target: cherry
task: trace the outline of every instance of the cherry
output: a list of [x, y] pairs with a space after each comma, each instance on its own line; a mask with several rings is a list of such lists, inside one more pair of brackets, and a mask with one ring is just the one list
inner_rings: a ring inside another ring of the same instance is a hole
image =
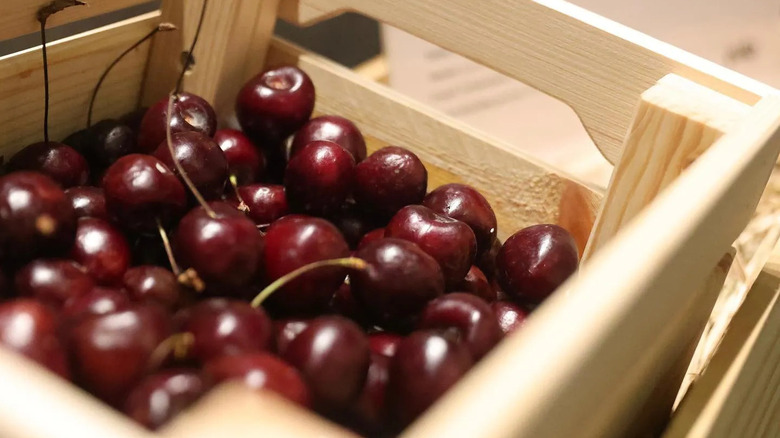
[[357, 249], [361, 249], [370, 243], [381, 239], [385, 237], [385, 228], [383, 227], [368, 232], [364, 234], [357, 245]]
[[395, 356], [391, 361], [388, 382], [386, 388], [386, 404], [389, 416], [400, 430], [411, 423], [423, 413], [470, 369], [472, 360], [467, 348], [463, 345], [432, 331], [416, 331], [401, 342]]
[[287, 198], [294, 211], [321, 216], [328, 216], [337, 213], [346, 200], [351, 195], [354, 184], [354, 171], [355, 165], [354, 158], [344, 149], [334, 143], [325, 141], [316, 141], [309, 144], [292, 157], [287, 166], [284, 182]]
[[16, 273], [14, 281], [18, 295], [35, 298], [56, 308], [60, 308], [67, 300], [87, 294], [94, 287], [94, 281], [84, 268], [70, 260], [50, 259], [39, 259], [33, 261], [22, 268]]
[[177, 258], [186, 266], [193, 268], [203, 281], [217, 285], [234, 286], [246, 285], [257, 273], [260, 261], [263, 238], [252, 221], [229, 204], [222, 202], [213, 202], [209, 204], [210, 212], [203, 207], [197, 207], [185, 215], [181, 220], [174, 236], [174, 247]]
[[309, 320], [291, 318], [293, 319], [284, 319], [275, 321], [274, 325], [276, 348], [276, 352], [281, 356], [283, 356], [288, 346], [301, 332], [307, 328], [309, 324]]
[[369, 335], [369, 345], [372, 353], [382, 355], [390, 358], [394, 356], [398, 346], [403, 337], [397, 334], [386, 332], [376, 332]]
[[[349, 256], [349, 248], [340, 232], [329, 222], [322, 219], [299, 215], [291, 215], [282, 218], [273, 223], [266, 232], [265, 267], [266, 276], [269, 281], [274, 281], [295, 270], [311, 263], [326, 260], [343, 258]], [[333, 294], [343, 282], [347, 271], [340, 267], [326, 267], [301, 275], [275, 292], [267, 301], [270, 306], [284, 313], [310, 314], [326, 309]]]
[[478, 252], [488, 251], [496, 237], [497, 229], [497, 221], [494, 211], [482, 194], [472, 187], [464, 184], [451, 183], [438, 187], [426, 196], [422, 204], [436, 212], [463, 222], [471, 227], [477, 239]]
[[490, 303], [497, 300], [497, 292], [491, 285], [482, 271], [476, 266], [471, 266], [466, 276], [456, 289], [458, 291], [470, 293]]
[[438, 214], [426, 207], [418, 205], [404, 207], [398, 211], [387, 226], [385, 232], [385, 236], [404, 239], [415, 243], [423, 250], [439, 262], [449, 289], [456, 286], [464, 279], [475, 259], [476, 245], [474, 234], [470, 227], [463, 222]]
[[158, 229], [158, 220], [164, 227], [171, 224], [185, 211], [187, 199], [184, 187], [171, 170], [159, 160], [151, 156], [138, 154], [131, 154], [121, 158], [108, 168], [104, 176], [102, 184], [105, 194], [108, 211], [124, 226], [134, 231], [153, 232]]
[[66, 379], [70, 377], [65, 351], [58, 337], [58, 324], [56, 314], [44, 304], [34, 299], [16, 299], [16, 300], [0, 303], [0, 345], [10, 350], [25, 356]]
[[350, 320], [337, 316], [324, 316], [312, 320], [307, 327], [289, 343], [283, 356], [284, 360], [299, 369], [308, 384], [313, 396], [316, 408], [321, 411], [330, 412], [343, 411], [357, 398], [364, 384], [370, 360], [370, 355], [367, 337], [360, 328]]
[[50, 177], [64, 188], [86, 184], [89, 178], [89, 167], [83, 156], [73, 148], [64, 144], [55, 142], [40, 142], [28, 146], [17, 153], [8, 161], [8, 168], [12, 171], [18, 171], [23, 170], [40, 172]]
[[332, 222], [337, 226], [342, 233], [349, 244], [351, 249], [357, 248], [362, 238], [368, 233], [377, 228], [378, 223], [359, 210], [351, 202], [343, 205], [341, 211], [336, 216], [332, 218]]
[[62, 189], [50, 178], [40, 173], [23, 171], [11, 173], [0, 178], [0, 253], [7, 256], [12, 255], [15, 260], [20, 261], [30, 260], [37, 255], [48, 255], [55, 254], [67, 249], [72, 244], [75, 230], [75, 214]]
[[98, 283], [112, 285], [120, 283], [122, 278], [130, 264], [131, 257], [129, 244], [123, 234], [111, 224], [101, 219], [93, 218], [82, 218], [78, 220], [75, 242], [70, 254], [71, 258], [86, 268], [87, 271]]
[[546, 298], [577, 270], [578, 264], [578, 250], [575, 240], [566, 230], [556, 225], [542, 224], [525, 228], [512, 235], [503, 245], [497, 256], [497, 276], [503, 290], [513, 298], [538, 304]]
[[254, 185], [239, 186], [238, 192], [248, 209], [246, 213], [256, 224], [261, 225], [271, 224], [279, 218], [289, 213], [289, 209], [283, 185], [252, 184]]
[[85, 186], [79, 186], [66, 189], [65, 194], [71, 205], [77, 218], [86, 217], [92, 217], [107, 220], [109, 219], [106, 207], [106, 202], [103, 189], [97, 187]]
[[400, 147], [390, 146], [378, 150], [355, 167], [355, 189], [354, 196], [359, 206], [382, 217], [389, 218], [404, 206], [419, 203], [423, 200], [427, 189], [427, 171], [422, 163], [416, 155], [406, 149]]
[[143, 379], [132, 389], [124, 404], [124, 413], [137, 422], [150, 430], [156, 430], [175, 416], [189, 407], [211, 388], [208, 379], [197, 371], [185, 369], [172, 369], [158, 372]]
[[270, 354], [261, 352], [232, 356], [222, 356], [207, 363], [204, 368], [205, 373], [214, 379], [215, 384], [228, 380], [241, 380], [248, 387], [259, 391], [270, 390], [304, 407], [309, 407], [311, 403], [309, 390], [299, 372], [291, 366]]
[[284, 139], [299, 129], [310, 117], [314, 107], [315, 97], [315, 89], [313, 83], [306, 73], [294, 66], [285, 66], [264, 72], [256, 76], [247, 82], [239, 92], [236, 103], [236, 112], [238, 120], [244, 132], [258, 144], [278, 144]]
[[128, 310], [131, 306], [130, 300], [125, 292], [118, 289], [99, 287], [94, 287], [88, 292], [82, 295], [75, 296], [66, 301], [62, 309], [62, 315], [65, 320], [72, 322], [91, 315], [102, 315], [114, 313], [121, 311]]
[[443, 294], [444, 290], [444, 280], [440, 266], [434, 259], [413, 243], [403, 240], [391, 238], [385, 238], [369, 244], [357, 251], [355, 256], [366, 261], [368, 265], [367, 269], [355, 272], [350, 275], [352, 292], [378, 325], [383, 327], [404, 329], [410, 326], [429, 301]]
[[290, 152], [291, 157], [295, 155], [307, 145], [314, 141], [322, 140], [334, 142], [349, 152], [357, 163], [363, 161], [367, 156], [366, 144], [362, 134], [355, 124], [349, 120], [339, 116], [333, 115], [325, 115], [310, 120], [303, 125], [296, 133], [292, 141]]
[[233, 355], [270, 350], [272, 345], [272, 335], [273, 329], [272, 322], [262, 309], [251, 307], [248, 303], [236, 300], [218, 299], [207, 299], [183, 311], [181, 315], [176, 318], [181, 320], [180, 332], [192, 334], [192, 343], [189, 347], [188, 356], [196, 359], [201, 363], [205, 363], [212, 359], [227, 355]]
[[123, 156], [137, 152], [136, 139], [136, 135], [135, 131], [125, 124], [119, 121], [112, 119], [106, 119], [100, 121], [88, 129], [88, 135], [83, 152], [88, 160], [92, 163], [93, 167], [101, 168], [105, 168]]
[[229, 173], [235, 177], [236, 183], [240, 185], [252, 183], [259, 180], [264, 175], [266, 166], [264, 154], [240, 131], [232, 129], [221, 129], [216, 132], [214, 140], [223, 152], [228, 163]]
[[377, 354], [371, 354], [369, 368], [364, 386], [358, 398], [350, 412], [352, 421], [363, 434], [369, 436], [379, 436], [387, 428], [385, 410], [385, 396], [389, 373], [390, 357]]
[[369, 322], [360, 305], [352, 294], [350, 285], [346, 282], [340, 286], [331, 298], [329, 307], [331, 312], [348, 318], [364, 326], [370, 326]]
[[[173, 112], [170, 117], [170, 128], [172, 133], [189, 132], [197, 132], [208, 137], [213, 137], [216, 131], [217, 123], [217, 117], [213, 107], [204, 99], [189, 92], [180, 92], [175, 97], [173, 105]], [[152, 153], [160, 144], [166, 140], [166, 123], [168, 119], [167, 109], [169, 104], [167, 96], [151, 106], [144, 115], [138, 130], [138, 147], [141, 153]]]
[[498, 238], [494, 238], [491, 243], [490, 248], [486, 251], [482, 251], [478, 256], [475, 264], [478, 266], [489, 280], [494, 280], [496, 273], [496, 259], [501, 248], [502, 244]]
[[489, 304], [480, 298], [466, 293], [451, 293], [438, 298], [428, 303], [420, 318], [418, 329], [438, 329], [454, 331], [460, 341], [467, 347], [475, 362], [483, 357], [501, 340], [502, 332], [495, 315]]
[[[208, 199], [216, 199], [222, 195], [228, 176], [228, 161], [217, 143], [209, 137], [201, 133], [189, 131], [172, 134], [171, 141], [175, 156], [183, 170], [191, 180], [198, 192]], [[161, 161], [181, 179], [181, 175], [173, 160], [168, 143], [165, 139], [152, 154]]]
[[500, 328], [504, 335], [507, 335], [514, 332], [524, 325], [525, 321], [529, 314], [530, 313], [518, 305], [508, 301], [497, 301], [490, 304], [494, 312]]
[[155, 303], [170, 310], [176, 309], [183, 302], [183, 294], [176, 277], [170, 270], [158, 266], [146, 265], [133, 267], [127, 270], [123, 277], [122, 284], [132, 300], [139, 302]]

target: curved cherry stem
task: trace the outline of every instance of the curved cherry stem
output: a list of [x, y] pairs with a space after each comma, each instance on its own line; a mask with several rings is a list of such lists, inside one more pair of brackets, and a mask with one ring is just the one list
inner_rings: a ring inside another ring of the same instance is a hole
[[232, 173], [229, 177], [229, 181], [232, 187], [238, 201], [239, 201], [238, 210], [246, 213], [250, 210], [248, 206], [245, 202], [240, 193], [238, 189], [238, 184], [236, 176]]
[[165, 251], [173, 272], [177, 277], [181, 274], [181, 270], [173, 254], [172, 248], [167, 234], [158, 217], [156, 221], [159, 234], [164, 247]]
[[149, 357], [148, 364], [148, 368], [152, 370], [161, 367], [172, 352], [175, 360], [182, 360], [186, 358], [189, 351], [193, 345], [195, 340], [194, 336], [187, 331], [182, 333], [176, 333], [163, 340], [152, 352]]
[[198, 26], [191, 45], [189, 50], [183, 67], [179, 77], [177, 81], [174, 93], [178, 95], [181, 90], [182, 85], [185, 74], [189, 68], [192, 61], [193, 52], [199, 37], [204, 20], [206, 10], [207, 6], [208, 0], [203, 0], [203, 2], [200, 16]]

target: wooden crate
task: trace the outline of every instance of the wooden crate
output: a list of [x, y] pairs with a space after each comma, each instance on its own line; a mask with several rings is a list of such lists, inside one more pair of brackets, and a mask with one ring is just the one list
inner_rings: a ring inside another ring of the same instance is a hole
[[[409, 437], [541, 437], [638, 436], [663, 427], [686, 367], [731, 262], [731, 244], [749, 221], [780, 150], [780, 100], [775, 90], [559, 0], [482, 0], [477, 9], [470, 0], [222, 0], [210, 2], [192, 71], [186, 76], [184, 88], [211, 100], [226, 125], [231, 123], [232, 102], [241, 84], [268, 65], [296, 64], [309, 73], [317, 88], [317, 112], [339, 114], [354, 120], [377, 144], [396, 143], [414, 150], [428, 164], [431, 186], [458, 180], [478, 187], [494, 205], [503, 238], [523, 226], [543, 222], [558, 223], [572, 231], [586, 258], [582, 270], [532, 315], [525, 329], [503, 342], [403, 435]], [[350, 9], [384, 21], [524, 82], [567, 103], [576, 111], [598, 148], [616, 167], [606, 194], [593, 189], [451, 119], [329, 61], [271, 37], [276, 16], [303, 25]], [[111, 74], [98, 99], [96, 118], [113, 117], [162, 97], [171, 90], [180, 67], [181, 53], [190, 43], [201, 6], [200, 0], [164, 0], [161, 10], [50, 44], [53, 138], [61, 138], [85, 125], [88, 94], [107, 62], [162, 20], [177, 24], [182, 31], [158, 35], [151, 46], [141, 46]], [[20, 358], [0, 350], [0, 437], [94, 436], [141, 437], [149, 434], [96, 400]], [[348, 436], [347, 432], [270, 395], [261, 396], [230, 385], [216, 390], [160, 433], [166, 436]], [[0, 58], [0, 149], [7, 156], [41, 137], [42, 98], [39, 48]], [[49, 0], [4, 0], [0, 6], [0, 39], [12, 38], [35, 29], [34, 11]], [[74, 8], [57, 18], [62, 23], [143, 2], [128, 0], [93, 0], [92, 8]]]

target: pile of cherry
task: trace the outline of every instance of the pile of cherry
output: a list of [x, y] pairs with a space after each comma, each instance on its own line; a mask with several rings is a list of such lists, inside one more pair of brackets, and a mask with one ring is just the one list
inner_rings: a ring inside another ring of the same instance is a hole
[[541, 302], [578, 268], [578, 252], [571, 235], [556, 225], [539, 225], [520, 230], [502, 245], [496, 237], [497, 223], [492, 207], [476, 189], [462, 184], [447, 184], [428, 192], [426, 169], [415, 154], [401, 147], [383, 147], [367, 157], [365, 140], [354, 123], [335, 115], [310, 119], [314, 106], [314, 85], [305, 73], [291, 66], [261, 73], [245, 85], [237, 98], [236, 111], [242, 130], [217, 129], [217, 116], [207, 101], [185, 91], [120, 120], [104, 120], [59, 142], [29, 145], [9, 160], [0, 183], [0, 257], [3, 269], [0, 310], [0, 342], [66, 378], [147, 427], [157, 429], [221, 381], [237, 379], [258, 390], [269, 390], [367, 435], [393, 435], [417, 418], [506, 335], [520, 327], [529, 309]]

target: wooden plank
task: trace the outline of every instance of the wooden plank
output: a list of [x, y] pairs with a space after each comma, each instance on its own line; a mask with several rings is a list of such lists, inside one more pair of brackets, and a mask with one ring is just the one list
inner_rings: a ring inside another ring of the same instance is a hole
[[[120, 53], [125, 50], [156, 26], [159, 21], [159, 12], [154, 12], [52, 43], [48, 49], [51, 95], [50, 131], [52, 139], [60, 140], [71, 133], [85, 126], [89, 99], [95, 84], [107, 65]], [[0, 108], [0, 153], [7, 156], [32, 143], [43, 140], [42, 123], [44, 113], [43, 76], [40, 46], [26, 51], [0, 58], [0, 94], [3, 104]], [[136, 108], [140, 93], [149, 46], [145, 44], [133, 51], [114, 69], [103, 84], [95, 106], [95, 120], [110, 117], [118, 117]]]
[[613, 172], [602, 207], [595, 223], [584, 257], [588, 258], [594, 251], [601, 247], [644, 208], [651, 203], [660, 192], [669, 185], [702, 153], [723, 134], [738, 124], [750, 110], [749, 106], [675, 75], [665, 77], [657, 84], [642, 94], [636, 114], [627, 136], [621, 157]]
[[423, 0], [403, 2], [392, 0], [284, 0], [280, 8], [280, 16], [293, 23], [309, 23], [350, 9], [378, 19], [521, 81], [565, 102], [573, 108], [598, 147], [611, 163], [617, 162], [625, 135], [630, 125], [639, 95], [667, 74], [674, 73], [697, 82], [740, 101], [752, 105], [762, 96], [771, 92], [771, 88], [767, 86], [561, 0], [483, 0], [476, 9], [472, 0]]
[[353, 120], [367, 135], [409, 148], [420, 155], [421, 159], [480, 189], [495, 209], [500, 223], [499, 233], [503, 238], [522, 227], [538, 223], [559, 223], [573, 231], [582, 250], [590, 231], [601, 196], [597, 191], [574, 181], [504, 144], [396, 92], [318, 56], [304, 52], [285, 42], [274, 39], [268, 57], [268, 65], [296, 64], [311, 76], [317, 91], [317, 112], [337, 114]]
[[[36, 17], [37, 11], [42, 7], [49, 4], [52, 0], [3, 0], [0, 4], [0, 41], [17, 37], [39, 31], [40, 27]], [[69, 8], [51, 17], [46, 23], [49, 28], [92, 17], [148, 2], [150, 0], [88, 0], [88, 6]]]

